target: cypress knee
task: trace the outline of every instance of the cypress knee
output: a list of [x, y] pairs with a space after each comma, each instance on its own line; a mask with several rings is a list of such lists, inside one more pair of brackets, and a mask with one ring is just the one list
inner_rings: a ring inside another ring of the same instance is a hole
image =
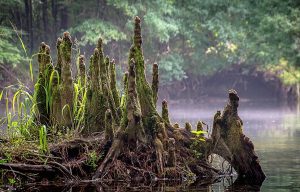
[[159, 81], [159, 76], [158, 67], [157, 63], [155, 63], [153, 64], [152, 79], [152, 84], [153, 100], [154, 104], [156, 105], [158, 99], [158, 95]]

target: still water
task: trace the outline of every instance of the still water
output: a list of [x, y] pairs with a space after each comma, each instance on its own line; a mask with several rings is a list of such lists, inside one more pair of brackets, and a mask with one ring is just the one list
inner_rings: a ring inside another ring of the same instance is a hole
[[[262, 167], [267, 176], [260, 189], [262, 191], [300, 191], [300, 113], [299, 111], [279, 106], [275, 103], [261, 102], [263, 103], [240, 102], [239, 114], [244, 123], [244, 132], [253, 142]], [[234, 178], [220, 178], [216, 183], [209, 185], [205, 184], [189, 185], [175, 185], [169, 186], [164, 184], [145, 186], [137, 183], [135, 187], [122, 184], [118, 185], [113, 184], [111, 185], [91, 184], [80, 186], [62, 186], [55, 188], [29, 186], [26, 190], [56, 191], [145, 191], [222, 191], [252, 191], [246, 187], [233, 187], [229, 186], [234, 182]], [[198, 105], [180, 104], [169, 104], [170, 117], [173, 123], [177, 122], [183, 127], [186, 120], [195, 126], [197, 121], [202, 120], [211, 127], [214, 114], [218, 110], [222, 110], [227, 101], [212, 101], [205, 104]]]
[[[279, 106], [275, 103], [261, 102], [263, 103], [240, 102], [239, 111], [239, 115], [244, 123], [244, 132], [253, 142], [255, 146], [255, 150], [258, 155], [262, 167], [267, 177], [260, 189], [262, 191], [300, 191], [300, 115], [299, 111], [290, 109], [290, 108]], [[185, 105], [184, 108], [178, 105], [171, 105], [169, 109], [171, 118], [173, 122], [178, 122], [182, 127], [187, 120], [195, 126], [197, 120], [201, 120], [205, 122], [211, 127], [214, 114], [218, 110], [223, 110], [225, 101], [223, 102], [206, 103], [205, 105], [191, 105], [193, 106]], [[219, 182], [212, 185], [212, 190], [217, 191], [223, 191], [229, 185], [228, 182]]]

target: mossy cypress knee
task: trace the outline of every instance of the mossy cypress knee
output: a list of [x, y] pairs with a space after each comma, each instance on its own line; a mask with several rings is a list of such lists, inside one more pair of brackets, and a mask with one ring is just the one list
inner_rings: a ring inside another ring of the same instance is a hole
[[142, 48], [141, 23], [140, 19], [139, 17], [135, 17], [135, 24], [134, 31], [133, 44], [130, 49], [129, 58], [129, 64], [131, 59], [134, 59], [135, 63], [136, 77], [137, 90], [139, 102], [140, 102], [143, 121], [144, 124], [146, 128], [146, 132], [150, 132], [153, 131], [156, 123], [151, 120], [155, 116], [159, 116], [157, 113], [155, 105], [153, 101], [153, 93], [151, 88], [146, 79], [145, 72], [145, 66]]
[[114, 136], [113, 123], [113, 118], [111, 112], [110, 108], [109, 110], [108, 108], [107, 111], [105, 113], [105, 140], [110, 141], [108, 140], [112, 141]]
[[128, 123], [126, 127], [126, 132], [128, 137], [128, 141], [134, 141], [131, 143], [136, 143], [136, 141], [140, 141], [145, 142], [145, 133], [142, 121], [142, 115], [140, 105], [138, 98], [136, 86], [136, 82], [135, 65], [134, 61], [132, 58], [129, 69], [128, 84], [128, 97], [126, 105], [127, 111], [127, 115]]
[[100, 74], [102, 90], [104, 95], [106, 99], [108, 104], [108, 108], [111, 110], [112, 114], [113, 117], [116, 123], [119, 124], [120, 120], [117, 110], [112, 92], [109, 81], [107, 69], [107, 63], [109, 63], [109, 59], [107, 56], [102, 63], [100, 61]]
[[127, 72], [124, 73], [123, 82], [123, 93], [121, 101], [121, 105], [122, 115], [121, 124], [120, 122], [121, 127], [126, 127], [128, 122], [127, 115], [127, 108], [126, 104], [127, 106], [128, 94], [128, 79], [129, 73]]
[[79, 76], [80, 84], [83, 86], [85, 86], [86, 82], [86, 74], [85, 63], [85, 59], [84, 55], [80, 55], [79, 58], [78, 66], [79, 72]]
[[162, 119], [168, 124], [170, 124], [169, 114], [168, 109], [168, 104], [166, 100], [163, 100], [162, 105]]
[[105, 65], [106, 73], [107, 83], [110, 88], [111, 77], [110, 79], [110, 64], [111, 62], [109, 57], [107, 55], [105, 58]]
[[120, 96], [119, 91], [117, 87], [116, 73], [115, 62], [113, 59], [110, 64], [110, 86], [114, 99], [115, 105], [118, 109], [120, 106]]
[[192, 125], [188, 122], [186, 122], [185, 125], [185, 130], [189, 132], [193, 131], [192, 130]]
[[180, 127], [180, 125], [176, 122], [175, 124], [174, 122], [173, 128], [175, 129], [179, 129]]
[[47, 125], [49, 125], [50, 121], [50, 115], [51, 107], [49, 101], [49, 99], [47, 99], [47, 95], [46, 90], [50, 92], [51, 85], [49, 85], [49, 79], [53, 69], [50, 53], [50, 47], [43, 42], [42, 42], [40, 46], [40, 49], [38, 54], [39, 72], [39, 76], [36, 84], [35, 85], [35, 92], [34, 97], [37, 104], [37, 108], [38, 114], [37, 120], [42, 124]]
[[98, 132], [104, 130], [105, 124], [105, 113], [108, 108], [107, 104], [100, 85], [100, 81], [99, 70], [100, 68], [99, 63], [100, 55], [98, 49], [99, 48], [95, 48], [94, 53], [91, 57], [90, 60], [90, 67], [89, 71], [90, 75], [90, 79], [88, 82], [87, 98], [85, 110], [85, 128], [83, 131], [84, 134], [90, 134], [94, 132]]
[[69, 32], [64, 32], [63, 37], [63, 39], [59, 47], [61, 52], [62, 69], [61, 72], [61, 99], [62, 113], [61, 126], [67, 127], [71, 127], [73, 122], [73, 94], [74, 92], [73, 87], [73, 83], [71, 67], [71, 54], [72, 50], [71, 46], [72, 46], [71, 36], [70, 36]]
[[53, 78], [52, 85], [52, 101], [51, 117], [51, 121], [52, 125], [59, 125], [61, 122], [62, 115], [61, 96], [60, 91], [61, 77], [62, 59], [60, 45], [62, 43], [62, 39], [58, 37], [56, 45], [57, 51], [57, 62], [54, 68]]
[[156, 104], [158, 99], [158, 95], [159, 81], [159, 76], [158, 67], [157, 63], [155, 63], [153, 64], [152, 73], [152, 85], [153, 99], [155, 106]]
[[[203, 127], [203, 122], [202, 121], [198, 121], [196, 127], [198, 132], [199, 131], [203, 131], [204, 130]], [[200, 136], [203, 137], [204, 137], [204, 133], [201, 133]]]
[[176, 156], [175, 149], [176, 151], [175, 146], [175, 139], [173, 138], [169, 138], [168, 143], [168, 155], [167, 166], [170, 167], [175, 167], [176, 165]]

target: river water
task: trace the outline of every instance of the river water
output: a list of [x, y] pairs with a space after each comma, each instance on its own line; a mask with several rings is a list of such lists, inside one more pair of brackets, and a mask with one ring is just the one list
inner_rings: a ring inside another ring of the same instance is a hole
[[[239, 111], [239, 115], [245, 124], [243, 128], [245, 135], [249, 137], [253, 142], [263, 170], [267, 177], [261, 187], [261, 191], [300, 191], [300, 115], [299, 111], [277, 105], [276, 103], [261, 102], [257, 103], [247, 102], [240, 102]], [[182, 127], [187, 120], [195, 126], [195, 123], [199, 120], [206, 122], [211, 128], [213, 117], [217, 110], [223, 110], [226, 101], [222, 102], [213, 102], [200, 105], [185, 105], [185, 107], [177, 105], [170, 105], [169, 109], [172, 122], [178, 122]], [[230, 183], [219, 182], [212, 185], [212, 189], [219, 191], [223, 191]]]
[[[275, 103], [262, 102], [258, 103], [246, 102], [240, 102], [239, 111], [239, 115], [244, 123], [244, 132], [253, 142], [262, 167], [267, 177], [260, 189], [262, 191], [300, 191], [300, 115], [299, 111], [280, 106]], [[222, 110], [227, 101], [223, 100], [218, 102], [213, 101], [198, 105], [186, 104], [169, 104], [170, 116], [172, 123], [178, 122], [183, 127], [186, 121], [190, 122], [195, 127], [196, 121], [201, 120], [211, 127], [214, 114], [218, 110]], [[213, 184], [197, 187], [190, 187], [180, 186], [174, 187], [160, 186], [159, 190], [157, 186], [151, 187], [146, 189], [138, 185], [133, 188], [127, 188], [127, 191], [177, 191], [244, 191], [237, 188], [227, 187], [233, 183], [235, 178], [224, 178]], [[76, 191], [76, 187], [65, 186], [56, 190], [43, 188], [43, 191]], [[113, 186], [106, 186], [107, 191], [125, 191], [124, 185], [117, 189]], [[85, 191], [87, 189], [91, 191], [98, 191], [98, 185], [88, 188], [84, 187]]]

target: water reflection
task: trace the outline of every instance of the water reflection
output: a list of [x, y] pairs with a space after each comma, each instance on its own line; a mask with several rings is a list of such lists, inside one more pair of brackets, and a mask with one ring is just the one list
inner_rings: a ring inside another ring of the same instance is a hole
[[[277, 106], [271, 103], [246, 103], [240, 102], [239, 114], [244, 122], [244, 132], [254, 143], [256, 152], [257, 152], [263, 169], [267, 176], [267, 178], [261, 187], [261, 191], [300, 191], [300, 113], [295, 110], [292, 110], [288, 108]], [[178, 105], [171, 105], [169, 110], [173, 122], [177, 122], [183, 126], [185, 121], [190, 121], [194, 126], [199, 119], [205, 122], [210, 126], [212, 125], [212, 118], [217, 110], [223, 110], [224, 102], [219, 103], [209, 103], [208, 105], [190, 106], [185, 105], [184, 108]], [[216, 191], [233, 190], [230, 186], [228, 189], [229, 184], [221, 185], [221, 183], [212, 184], [212, 188], [217, 187]], [[234, 186], [236, 190], [244, 185], [240, 185], [239, 187]]]
[[[168, 184], [164, 183], [147, 185], [138, 184], [134, 185], [118, 184], [100, 184], [94, 183], [74, 185], [48, 186], [31, 186], [21, 189], [28, 191], [145, 191], [210, 191], [278, 191], [300, 191], [300, 114], [299, 112], [271, 104], [264, 103], [260, 104], [246, 103], [240, 102], [239, 114], [244, 123], [244, 132], [254, 143], [256, 152], [257, 152], [263, 169], [267, 176], [266, 180], [261, 187], [257, 186], [251, 186], [239, 183], [232, 177], [221, 178], [216, 181], [205, 181], [203, 180], [193, 184]], [[224, 108], [225, 101], [219, 102], [207, 103], [207, 105], [169, 105], [170, 116], [173, 123], [177, 121], [182, 127], [187, 120], [195, 126], [197, 121], [202, 120], [211, 126], [213, 117], [216, 111]], [[209, 183], [216, 182], [213, 184]]]

